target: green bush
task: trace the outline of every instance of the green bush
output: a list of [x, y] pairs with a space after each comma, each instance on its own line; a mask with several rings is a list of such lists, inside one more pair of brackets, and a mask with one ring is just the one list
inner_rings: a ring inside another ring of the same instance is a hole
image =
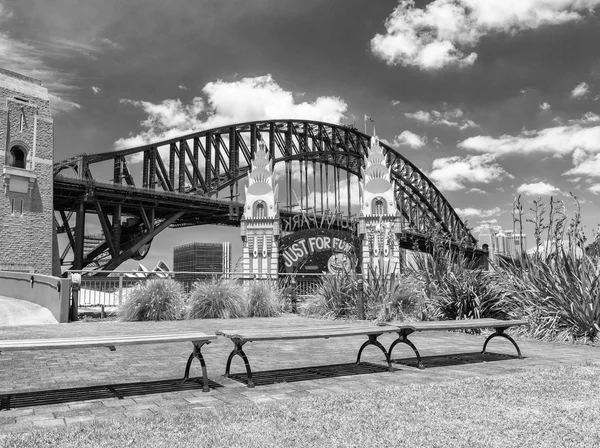
[[282, 293], [276, 282], [268, 280], [257, 280], [259, 281], [254, 281], [247, 287], [248, 305], [248, 317], [270, 317], [279, 316], [281, 312], [281, 307]]
[[365, 306], [365, 314], [367, 319], [375, 319], [379, 321], [402, 320], [418, 320], [425, 296], [421, 285], [413, 276], [405, 274], [399, 274], [395, 272], [395, 267], [389, 263], [370, 266], [364, 278], [363, 287], [363, 299]]
[[117, 315], [121, 321], [148, 321], [177, 320], [182, 318], [184, 307], [184, 295], [182, 286], [173, 279], [156, 279], [152, 280], [148, 280], [144, 283], [140, 282], [127, 295], [124, 302], [118, 309]]
[[356, 276], [352, 273], [338, 273], [334, 274], [327, 274], [323, 276], [318, 287], [316, 288], [315, 293], [308, 297], [301, 310], [302, 313], [308, 315], [316, 315], [324, 317], [347, 317], [356, 315]]
[[234, 280], [228, 279], [214, 279], [210, 281], [203, 281], [195, 282], [192, 286], [192, 290], [190, 294], [186, 316], [187, 319], [211, 318], [237, 318], [246, 316], [246, 305], [244, 301], [244, 291], [242, 286]]

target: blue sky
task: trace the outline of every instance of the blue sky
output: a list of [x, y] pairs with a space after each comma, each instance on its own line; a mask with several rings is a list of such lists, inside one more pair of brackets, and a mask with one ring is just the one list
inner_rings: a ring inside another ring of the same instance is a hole
[[[391, 144], [428, 175], [471, 226], [486, 221], [512, 229], [511, 204], [519, 193], [529, 202], [539, 196], [564, 200], [568, 211], [573, 211], [569, 191], [580, 197], [588, 239], [600, 218], [600, 83], [600, 0], [437, 0], [433, 1], [283, 0], [172, 1], [152, 0], [0, 0], [0, 66], [41, 79], [51, 92], [55, 124], [55, 161], [84, 152], [102, 152], [205, 128], [210, 125], [267, 118], [311, 118], [363, 127], [364, 113], [374, 118], [378, 136]], [[190, 229], [169, 232], [157, 239], [145, 263], [150, 267], [161, 257], [170, 262], [174, 243], [229, 240], [239, 245], [239, 229]]]

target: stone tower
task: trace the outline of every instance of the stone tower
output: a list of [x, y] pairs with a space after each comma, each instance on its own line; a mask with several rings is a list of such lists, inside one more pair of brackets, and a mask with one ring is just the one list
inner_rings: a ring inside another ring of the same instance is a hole
[[362, 241], [362, 273], [368, 275], [370, 267], [390, 273], [399, 272], [403, 263], [403, 254], [398, 244], [398, 237], [401, 232], [400, 215], [396, 205], [394, 187], [391, 177], [391, 169], [380, 145], [377, 137], [371, 137], [369, 154], [365, 156], [362, 172], [362, 180], [358, 183], [362, 199], [359, 220], [359, 235]]
[[243, 244], [242, 259], [242, 272], [248, 275], [265, 276], [278, 272], [278, 249], [279, 227], [278, 194], [278, 185], [273, 186], [274, 180], [273, 162], [270, 158], [264, 142], [260, 141], [259, 147], [252, 162], [248, 176], [248, 185], [245, 189], [245, 208], [241, 223], [241, 232]]
[[2, 192], [0, 198], [0, 270], [14, 270], [51, 275], [53, 263], [53, 133], [53, 121], [51, 116], [48, 91], [42, 85], [40, 81], [5, 70], [0, 69], [0, 164]]

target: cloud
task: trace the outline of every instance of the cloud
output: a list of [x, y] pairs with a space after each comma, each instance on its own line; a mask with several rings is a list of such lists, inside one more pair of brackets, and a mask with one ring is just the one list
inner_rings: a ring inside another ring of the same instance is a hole
[[168, 99], [159, 103], [122, 99], [120, 103], [132, 105], [143, 110], [147, 117], [140, 122], [143, 129], [139, 134], [119, 139], [115, 144], [116, 149], [128, 148], [166, 139], [192, 132], [228, 124], [267, 119], [280, 118], [301, 119], [340, 123], [347, 109], [346, 103], [340, 97], [324, 96], [318, 97], [315, 101], [298, 103], [294, 99], [293, 93], [282, 88], [275, 82], [271, 75], [267, 75], [228, 82], [220, 80], [208, 83], [203, 89], [204, 97], [196, 97], [187, 106], [178, 99]]
[[600, 123], [600, 116], [592, 112], [588, 112], [584, 114], [583, 114], [581, 118], [580, 119], [570, 120], [567, 122], [570, 124], [582, 124], [586, 125], [587, 124]]
[[81, 109], [81, 105], [77, 103], [57, 96], [53, 94], [49, 94], [50, 104], [51, 108], [53, 112], [68, 112]]
[[490, 219], [479, 221], [478, 223], [479, 225], [486, 224], [495, 224], [499, 221], [497, 219], [493, 218], [494, 219]]
[[386, 20], [384, 34], [376, 34], [371, 41], [371, 52], [390, 65], [414, 66], [424, 70], [436, 70], [450, 65], [469, 66], [476, 62], [477, 53], [470, 51], [485, 35], [496, 33], [508, 33], [513, 34], [524, 30], [535, 29], [543, 25], [554, 25], [579, 20], [594, 7], [600, 4], [600, 0], [511, 0], [493, 1], [471, 0], [435, 0], [422, 9], [416, 8], [414, 0], [406, 0], [399, 3]]
[[392, 106], [396, 106], [400, 104], [401, 102], [398, 100], [392, 100], [391, 103]]
[[[484, 217], [482, 218], [498, 215], [503, 211], [498, 207], [494, 207], [496, 208], [486, 210], [482, 209], [470, 208], [463, 208], [465, 209], [457, 208], [455, 209], [457, 213], [464, 218], [477, 217]], [[489, 220], [485, 221], [486, 223], [497, 222], [497, 220]]]
[[594, 184], [588, 188], [589, 191], [597, 195], [598, 194], [600, 194], [600, 184]]
[[471, 188], [466, 192], [471, 193], [485, 194], [487, 193], [483, 190], [475, 187]]
[[400, 146], [404, 145], [408, 146], [413, 149], [418, 149], [423, 147], [426, 145], [427, 139], [426, 137], [422, 137], [417, 134], [411, 132], [407, 130], [395, 137], [395, 138], [392, 144], [394, 146]]
[[464, 112], [459, 108], [455, 108], [450, 110], [441, 112], [436, 110], [428, 111], [419, 110], [418, 112], [403, 114], [407, 117], [426, 124], [435, 125], [440, 125], [459, 128], [461, 130], [469, 128], [480, 127], [471, 120], [464, 118]]
[[503, 135], [499, 137], [483, 136], [475, 136], [458, 143], [458, 148], [499, 155], [504, 155], [514, 153], [526, 154], [535, 153], [541, 153], [561, 155], [567, 155], [577, 148], [590, 152], [600, 152], [600, 126], [592, 127], [584, 127], [579, 124], [574, 124], [569, 126], [560, 126], [531, 131], [524, 130], [518, 136]]
[[178, 87], [178, 89], [185, 90], [189, 90], [189, 88], [183, 84], [180, 84]]
[[435, 159], [432, 164], [432, 170], [428, 176], [440, 189], [452, 191], [466, 188], [466, 183], [481, 183], [486, 184], [496, 180], [513, 177], [495, 162], [494, 156], [485, 153], [484, 155], [470, 156], [463, 158], [456, 156], [452, 157]]
[[98, 94], [102, 92], [102, 89], [98, 87], [94, 86], [91, 87], [91, 88], [93, 92], [94, 95]]
[[550, 195], [561, 194], [560, 190], [556, 187], [544, 182], [536, 182], [538, 183], [523, 184], [517, 188], [517, 192], [522, 194], [529, 195]]
[[571, 97], [574, 98], [581, 98], [587, 95], [589, 91], [589, 87], [587, 83], [586, 82], [582, 82], [576, 86], [571, 92]]
[[551, 109], [551, 105], [549, 103], [545, 102], [539, 105], [540, 109], [546, 111]]
[[573, 154], [573, 163], [575, 166], [571, 169], [565, 172], [563, 175], [567, 175], [596, 177], [600, 177], [600, 154], [591, 155], [582, 150], [576, 150]]

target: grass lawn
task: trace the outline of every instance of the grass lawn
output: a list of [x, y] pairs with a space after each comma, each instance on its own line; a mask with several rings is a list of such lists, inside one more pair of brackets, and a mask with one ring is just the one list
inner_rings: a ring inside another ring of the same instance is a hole
[[600, 446], [600, 365], [586, 365], [545, 371], [535, 371], [489, 378], [476, 378], [439, 384], [410, 385], [327, 396], [319, 396], [259, 405], [244, 405], [160, 415], [150, 418], [124, 419], [58, 430], [39, 430], [29, 433], [0, 436], [1, 447], [257, 447], [320, 447], [327, 446], [386, 447], [406, 445], [412, 447], [589, 447]]

